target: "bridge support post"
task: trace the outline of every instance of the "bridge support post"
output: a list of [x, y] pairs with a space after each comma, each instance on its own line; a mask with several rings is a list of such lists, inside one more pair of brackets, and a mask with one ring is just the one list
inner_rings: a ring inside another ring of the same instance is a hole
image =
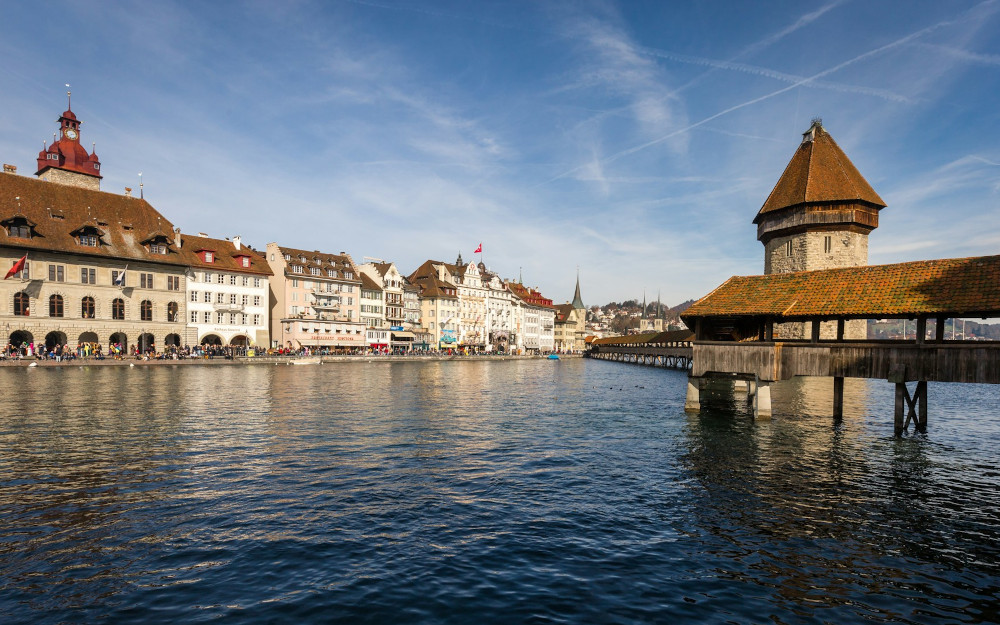
[[689, 376], [688, 380], [685, 404], [684, 408], [686, 412], [700, 412], [700, 388], [701, 378], [692, 376]]
[[754, 403], [754, 419], [770, 419], [772, 416], [770, 382], [766, 381], [757, 380], [755, 384]]
[[912, 397], [909, 392], [905, 382], [897, 382], [895, 396], [894, 435], [899, 437], [912, 421], [917, 431], [925, 432], [927, 425], [927, 381], [918, 381]]
[[843, 417], [844, 377], [834, 377], [833, 396], [833, 415], [834, 419], [840, 421]]
[[754, 381], [753, 406], [753, 419], [771, 419], [771, 383], [758, 379]]

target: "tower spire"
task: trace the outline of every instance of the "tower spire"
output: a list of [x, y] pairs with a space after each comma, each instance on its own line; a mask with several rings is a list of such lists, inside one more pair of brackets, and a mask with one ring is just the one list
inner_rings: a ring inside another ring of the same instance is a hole
[[573, 308], [578, 309], [585, 309], [586, 307], [582, 301], [580, 290], [579, 267], [577, 267], [577, 276], [574, 297], [572, 304]]

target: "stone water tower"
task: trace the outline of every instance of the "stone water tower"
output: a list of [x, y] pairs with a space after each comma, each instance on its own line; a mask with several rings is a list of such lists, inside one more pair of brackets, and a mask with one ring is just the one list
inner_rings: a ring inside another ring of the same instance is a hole
[[[823, 127], [821, 120], [815, 119], [780, 178], [755, 218], [758, 239], [765, 247], [764, 274], [781, 273], [868, 265], [868, 234], [878, 226], [879, 211], [887, 206]], [[787, 323], [775, 328], [776, 338], [806, 338], [811, 330], [803, 323]], [[861, 339], [867, 338], [867, 326], [864, 320], [847, 322], [844, 338]], [[821, 333], [822, 338], [833, 338], [836, 332], [835, 323], [823, 323]]]

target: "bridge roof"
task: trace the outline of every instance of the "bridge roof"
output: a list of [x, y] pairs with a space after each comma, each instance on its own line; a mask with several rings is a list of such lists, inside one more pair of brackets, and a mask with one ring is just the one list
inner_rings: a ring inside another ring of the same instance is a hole
[[607, 345], [622, 345], [663, 343], [685, 341], [690, 341], [694, 339], [694, 334], [689, 330], [677, 330], [670, 331], [647, 333], [632, 335], [604, 337], [592, 340], [592, 344]]
[[680, 314], [685, 321], [709, 317], [766, 317], [774, 319], [843, 318], [911, 318], [918, 315], [955, 317], [962, 316], [1000, 317], [1000, 256], [932, 260], [757, 276], [734, 276]]

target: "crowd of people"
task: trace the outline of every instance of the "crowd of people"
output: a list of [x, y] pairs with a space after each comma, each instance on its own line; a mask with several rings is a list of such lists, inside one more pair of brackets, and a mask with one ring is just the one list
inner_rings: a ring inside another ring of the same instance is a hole
[[106, 350], [100, 343], [79, 343], [75, 348], [67, 344], [37, 345], [32, 341], [19, 344], [8, 343], [0, 353], [0, 360], [32, 359], [60, 361], [83, 360], [172, 360], [194, 358], [214, 359], [219, 358], [230, 360], [237, 358], [296, 357], [311, 356], [401, 356], [405, 357], [469, 355], [486, 356], [504, 356], [512, 354], [502, 351], [485, 352], [463, 347], [419, 350], [402, 348], [373, 347], [369, 348], [285, 347], [262, 349], [250, 346], [204, 344], [193, 346], [182, 346], [172, 345], [158, 351], [154, 344], [142, 349], [135, 345], [129, 346], [117, 343], [109, 344]]

